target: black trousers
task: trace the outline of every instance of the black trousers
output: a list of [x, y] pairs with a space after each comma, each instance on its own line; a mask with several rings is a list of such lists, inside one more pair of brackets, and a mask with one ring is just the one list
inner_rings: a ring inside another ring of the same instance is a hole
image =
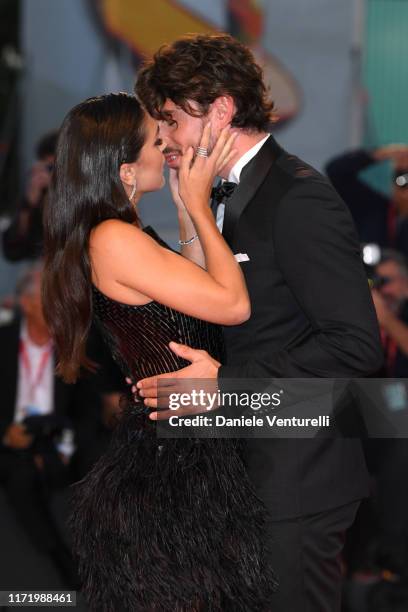
[[[16, 517], [37, 549], [43, 552], [49, 552], [56, 549], [61, 543], [60, 537], [48, 506], [48, 487], [50, 483], [44, 480], [43, 476], [36, 467], [31, 452], [26, 450], [16, 450], [0, 449], [0, 484], [5, 490], [8, 500], [12, 507]], [[56, 465], [54, 474], [56, 481], [59, 471], [62, 479], [64, 467]]]
[[276, 612], [340, 612], [342, 583], [341, 564], [341, 552], [344, 544], [345, 532], [353, 522], [361, 501], [357, 501], [337, 508], [311, 515], [289, 520], [272, 521], [270, 525], [271, 544], [270, 545], [271, 561], [278, 576], [279, 587], [271, 602], [271, 611]]
[[408, 505], [408, 488], [406, 483], [408, 470], [408, 440], [404, 438], [388, 440], [375, 440], [377, 453], [382, 459], [376, 475], [377, 487], [378, 515], [378, 530], [379, 540], [378, 555], [381, 566], [400, 574], [408, 575], [408, 527], [407, 523]]

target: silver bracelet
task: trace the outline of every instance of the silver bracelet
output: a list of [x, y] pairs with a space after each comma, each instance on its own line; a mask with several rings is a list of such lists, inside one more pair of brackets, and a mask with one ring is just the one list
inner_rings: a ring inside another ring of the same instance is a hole
[[197, 233], [196, 235], [195, 235], [191, 238], [190, 239], [185, 241], [181, 240], [178, 241], [179, 245], [182, 246], [188, 245], [194, 242], [198, 237]]

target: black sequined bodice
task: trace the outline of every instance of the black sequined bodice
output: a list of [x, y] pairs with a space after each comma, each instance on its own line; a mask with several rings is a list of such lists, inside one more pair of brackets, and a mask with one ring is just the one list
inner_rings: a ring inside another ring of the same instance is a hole
[[154, 301], [141, 305], [127, 305], [112, 299], [93, 286], [93, 304], [94, 316], [106, 340], [115, 359], [126, 376], [130, 376], [134, 381], [157, 374], [174, 371], [184, 367], [190, 363], [175, 355], [168, 346], [171, 341], [186, 344], [193, 348], [206, 350], [215, 358], [222, 362], [223, 345], [221, 328], [217, 326], [184, 314]]
[[[187, 315], [154, 301], [141, 305], [130, 305], [119, 302], [105, 295], [93, 285], [93, 315], [116, 361], [124, 373], [135, 381], [161, 373], [176, 371], [188, 365], [188, 362], [176, 356], [169, 348], [169, 343], [173, 341], [187, 345], [193, 348], [205, 350], [217, 360], [223, 361], [224, 344], [220, 327]], [[151, 226], [147, 226], [142, 229], [164, 248], [170, 248], [155, 231]]]

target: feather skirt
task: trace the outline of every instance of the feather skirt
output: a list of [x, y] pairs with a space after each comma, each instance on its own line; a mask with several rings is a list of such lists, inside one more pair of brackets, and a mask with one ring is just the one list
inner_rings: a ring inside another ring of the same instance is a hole
[[147, 409], [129, 402], [114, 430], [110, 447], [84, 479], [73, 485], [70, 524], [85, 597], [91, 610], [102, 612], [264, 612], [273, 610], [273, 595], [278, 582], [268, 562], [267, 511], [248, 480], [241, 450], [242, 441], [229, 439], [157, 439], [153, 422], [147, 418]]

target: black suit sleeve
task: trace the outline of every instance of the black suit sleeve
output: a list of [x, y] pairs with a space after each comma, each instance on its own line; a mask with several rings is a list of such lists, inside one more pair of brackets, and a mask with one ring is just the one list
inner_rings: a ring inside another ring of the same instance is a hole
[[273, 239], [277, 262], [284, 280], [309, 322], [312, 331], [306, 339], [282, 350], [254, 358], [241, 366], [222, 366], [219, 371], [219, 378], [297, 377], [314, 376], [322, 377], [363, 376], [375, 372], [380, 368], [383, 359], [377, 321], [359, 250], [355, 229], [349, 211], [328, 183], [304, 180], [295, 184], [277, 206], [274, 235]]

